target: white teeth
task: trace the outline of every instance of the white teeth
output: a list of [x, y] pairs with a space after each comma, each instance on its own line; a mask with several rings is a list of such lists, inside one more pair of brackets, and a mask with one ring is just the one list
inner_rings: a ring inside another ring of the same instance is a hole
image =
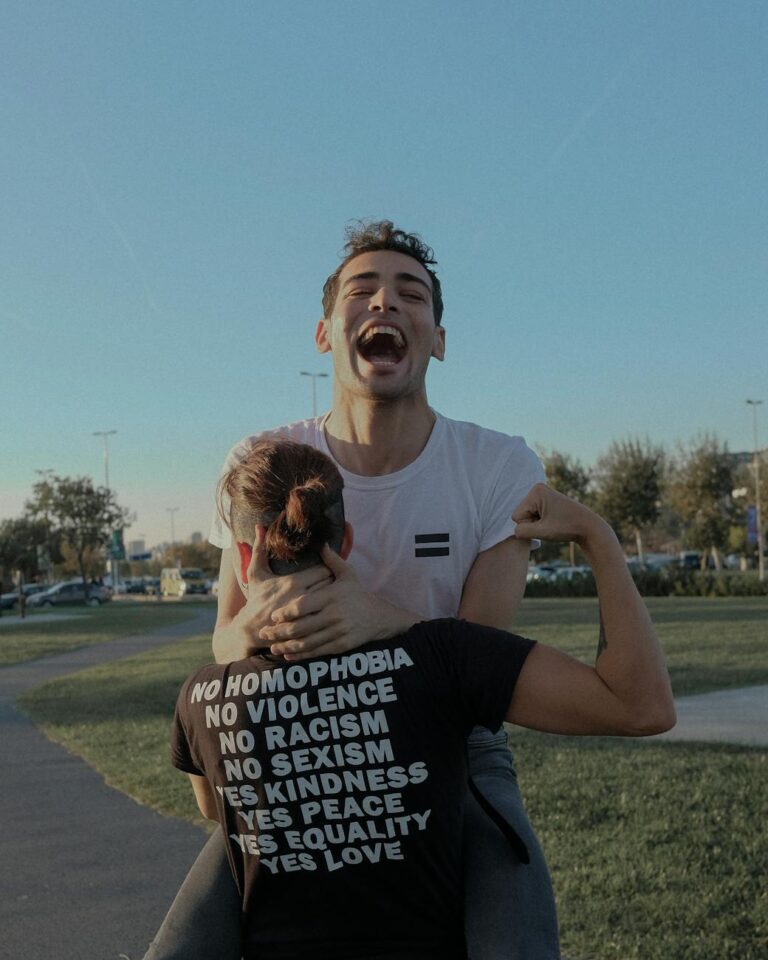
[[382, 334], [391, 335], [394, 339], [397, 347], [402, 349], [405, 345], [405, 341], [403, 336], [400, 331], [393, 327], [387, 326], [376, 326], [368, 329], [360, 340], [362, 344], [368, 343], [375, 335]]

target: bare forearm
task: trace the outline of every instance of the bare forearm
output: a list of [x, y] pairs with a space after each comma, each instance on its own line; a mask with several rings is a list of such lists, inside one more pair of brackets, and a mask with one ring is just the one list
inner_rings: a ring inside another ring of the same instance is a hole
[[654, 732], [659, 727], [668, 728], [674, 721], [674, 708], [668, 674], [660, 644], [648, 612], [634, 584], [616, 536], [605, 521], [599, 521], [583, 541], [582, 547], [594, 573], [600, 604], [600, 636], [595, 668], [602, 680], [636, 719], [640, 732]]

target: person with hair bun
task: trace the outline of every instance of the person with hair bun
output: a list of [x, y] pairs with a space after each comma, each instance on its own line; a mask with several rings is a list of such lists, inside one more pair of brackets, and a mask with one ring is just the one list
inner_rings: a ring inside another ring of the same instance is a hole
[[[629, 575], [618, 541], [608, 525], [590, 510], [542, 485], [535, 485], [514, 514], [527, 536], [578, 541], [594, 567], [603, 613], [604, 649], [593, 669], [552, 648], [499, 630], [453, 619], [417, 622], [399, 636], [369, 644], [362, 650], [291, 662], [263, 648], [244, 660], [202, 667], [185, 682], [178, 698], [173, 730], [172, 763], [189, 776], [202, 814], [221, 823], [242, 907], [242, 949], [244, 960], [342, 960], [467, 960], [463, 905], [462, 827], [467, 735], [476, 724], [495, 730], [503, 720], [554, 733], [639, 736], [662, 732], [675, 722], [668, 676], [651, 621]], [[246, 594], [255, 582], [312, 570], [323, 580], [342, 571], [354, 537], [344, 514], [342, 477], [328, 458], [310, 446], [271, 439], [255, 443], [246, 458], [221, 478], [219, 501], [222, 517], [235, 539], [234, 572]]]

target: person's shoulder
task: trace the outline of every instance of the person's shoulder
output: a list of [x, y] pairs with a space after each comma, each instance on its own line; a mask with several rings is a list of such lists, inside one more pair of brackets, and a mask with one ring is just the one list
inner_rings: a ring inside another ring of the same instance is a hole
[[521, 435], [512, 435], [467, 421], [456, 420], [437, 414], [443, 422], [446, 440], [463, 450], [472, 451], [479, 455], [515, 457], [525, 459], [529, 456], [537, 457]]
[[179, 694], [179, 700], [183, 702], [188, 702], [195, 691], [207, 686], [212, 682], [220, 681], [223, 679], [227, 664], [209, 663], [199, 667], [189, 675], [182, 683]]

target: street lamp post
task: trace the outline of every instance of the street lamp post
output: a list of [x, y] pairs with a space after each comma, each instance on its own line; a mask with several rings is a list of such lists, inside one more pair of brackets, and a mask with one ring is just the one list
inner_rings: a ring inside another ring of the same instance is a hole
[[[108, 493], [110, 489], [109, 472], [109, 453], [108, 438], [118, 432], [115, 429], [106, 431], [94, 431], [93, 436], [102, 436], [104, 445], [105, 487]], [[113, 557], [110, 557], [109, 568], [111, 574], [113, 591], [117, 596], [119, 575], [119, 561]]]
[[328, 374], [324, 372], [318, 373], [312, 373], [305, 371], [301, 371], [300, 375], [312, 378], [312, 385], [313, 419], [317, 416], [316, 385], [317, 378], [327, 378]]
[[762, 512], [760, 482], [760, 452], [758, 444], [757, 419], [757, 407], [763, 404], [762, 400], [747, 399], [746, 403], [752, 407], [753, 419], [753, 454], [755, 481], [756, 497], [757, 542], [758, 556], [758, 575], [761, 582], [765, 580], [764, 543], [762, 521]]
[[107, 431], [94, 431], [93, 436], [102, 436], [104, 444], [104, 455], [105, 477], [105, 486], [108, 491], [110, 489], [109, 476], [109, 456], [108, 437], [117, 433], [115, 429]]

